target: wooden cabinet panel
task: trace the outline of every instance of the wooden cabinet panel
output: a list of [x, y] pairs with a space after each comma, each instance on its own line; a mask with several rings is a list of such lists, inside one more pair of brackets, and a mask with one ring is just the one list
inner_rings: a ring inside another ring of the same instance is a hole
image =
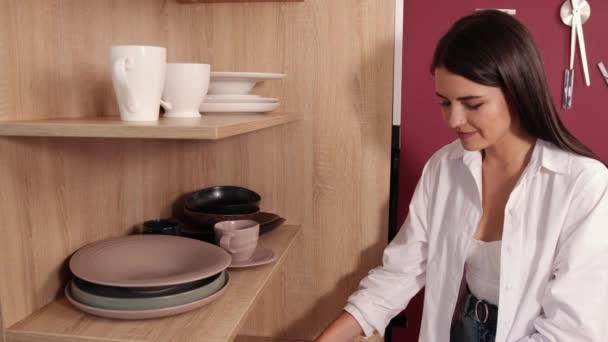
[[381, 251], [386, 244], [391, 125], [394, 0], [308, 0], [300, 2], [272, 2], [187, 5], [166, 0], [92, 1], [69, 0], [4, 0], [0, 15], [0, 56], [5, 63], [0, 64], [0, 120], [94, 119], [118, 115], [109, 75], [109, 50], [114, 43], [167, 46], [169, 62], [206, 62], [216, 71], [255, 71], [288, 73], [286, 80], [264, 82], [254, 89], [254, 93], [281, 99], [280, 113], [300, 113], [302, 120], [217, 141], [81, 138], [0, 137], [0, 216], [4, 218], [0, 231], [0, 271], [11, 276], [0, 279], [0, 301], [5, 329], [55, 300], [65, 282], [67, 257], [79, 247], [94, 240], [125, 234], [145, 219], [169, 215], [173, 201], [183, 193], [211, 185], [232, 184], [253, 188], [263, 196], [262, 209], [277, 212], [303, 227], [297, 243], [266, 288], [241, 332], [246, 335], [312, 339], [340, 310], [344, 301], [370, 267], [380, 262]]

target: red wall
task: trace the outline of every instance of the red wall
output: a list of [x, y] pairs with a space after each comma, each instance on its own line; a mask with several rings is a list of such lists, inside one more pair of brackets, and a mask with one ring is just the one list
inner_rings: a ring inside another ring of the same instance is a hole
[[[454, 134], [446, 128], [441, 118], [437, 99], [434, 93], [434, 81], [428, 70], [436, 43], [454, 21], [478, 8], [513, 8], [517, 10], [516, 17], [530, 29], [541, 49], [551, 90], [564, 122], [575, 135], [592, 149], [604, 160], [608, 161], [608, 103], [601, 99], [608, 99], [608, 86], [601, 76], [597, 64], [601, 60], [608, 68], [608, 1], [591, 1], [591, 18], [583, 25], [591, 83], [590, 88], [584, 85], [580, 56], [578, 49], [575, 61], [575, 77], [573, 95], [573, 108], [567, 111], [561, 109], [563, 74], [569, 62], [570, 28], [561, 23], [559, 12], [562, 1], [535, 0], [504, 0], [500, 1], [478, 0], [441, 1], [437, 0], [405, 0], [404, 17], [404, 30], [401, 164], [400, 187], [400, 223], [404, 220], [412, 193], [424, 164], [433, 152], [456, 138]], [[410, 304], [406, 311], [409, 322], [409, 328], [395, 333], [395, 341], [416, 341], [422, 307], [422, 299], [420, 294]]]

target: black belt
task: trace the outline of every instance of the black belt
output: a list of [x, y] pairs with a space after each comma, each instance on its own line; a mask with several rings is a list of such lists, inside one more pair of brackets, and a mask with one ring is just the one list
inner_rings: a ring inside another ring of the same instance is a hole
[[471, 317], [476, 321], [487, 326], [496, 327], [497, 323], [497, 319], [498, 307], [486, 301], [478, 299], [469, 292], [467, 293], [464, 305], [464, 311], [465, 315]]

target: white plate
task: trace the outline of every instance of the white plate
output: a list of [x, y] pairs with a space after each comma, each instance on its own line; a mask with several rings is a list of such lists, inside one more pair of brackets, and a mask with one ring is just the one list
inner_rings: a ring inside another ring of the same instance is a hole
[[201, 241], [182, 237], [165, 235], [144, 235], [140, 234], [108, 239], [94, 242], [80, 249], [70, 258], [69, 267], [73, 274], [82, 279], [94, 283], [102, 285], [125, 287], [154, 287], [180, 284], [205, 278], [216, 274], [224, 270], [232, 262], [229, 254], [218, 246]]
[[279, 106], [279, 102], [272, 103], [201, 103], [199, 110], [202, 113], [224, 112], [247, 113], [252, 113], [269, 112], [275, 110]]
[[214, 95], [208, 95], [204, 98], [209, 99], [243, 99], [260, 98], [261, 96], [262, 95], [246, 94], [248, 95], [228, 94], [216, 94]]
[[279, 101], [275, 98], [271, 98], [259, 97], [257, 98], [232, 98], [234, 99], [226, 98], [222, 99], [210, 98], [205, 98], [204, 103], [259, 103], [274, 103]]
[[281, 73], [271, 73], [249, 72], [211, 72], [210, 76], [211, 80], [228, 79], [252, 79], [258, 81], [269, 80], [273, 80], [285, 78], [288, 75]]

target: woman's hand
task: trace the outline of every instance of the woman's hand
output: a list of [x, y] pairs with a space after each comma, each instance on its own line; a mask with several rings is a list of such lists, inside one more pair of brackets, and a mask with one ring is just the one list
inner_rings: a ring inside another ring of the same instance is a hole
[[315, 339], [314, 342], [347, 342], [358, 336], [362, 335], [363, 331], [353, 316], [346, 312], [344, 312], [334, 321], [322, 332], [320, 336]]

